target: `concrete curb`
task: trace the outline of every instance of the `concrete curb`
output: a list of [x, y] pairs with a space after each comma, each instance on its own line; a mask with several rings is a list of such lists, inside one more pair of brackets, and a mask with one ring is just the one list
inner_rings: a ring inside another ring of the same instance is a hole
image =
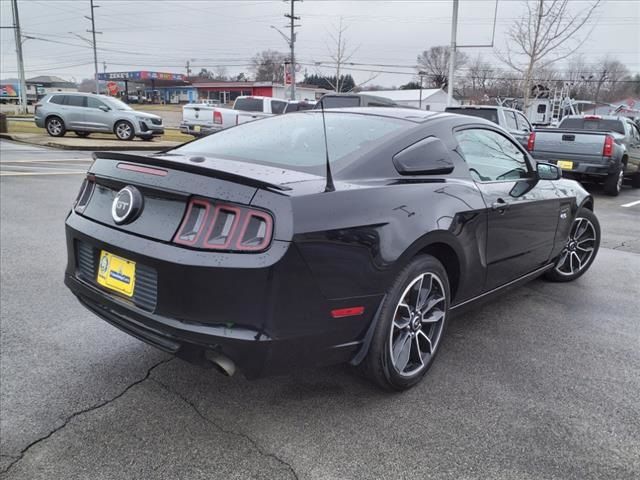
[[94, 151], [157, 151], [172, 148], [181, 144], [183, 142], [163, 142], [163, 144], [154, 144], [153, 141], [142, 144], [138, 142], [121, 142], [123, 145], [92, 145], [88, 144], [78, 145], [69, 145], [57, 143], [55, 141], [39, 142], [30, 141], [29, 139], [22, 138], [14, 134], [4, 133], [0, 133], [0, 138], [9, 140], [34, 146], [53, 148], [63, 150]]

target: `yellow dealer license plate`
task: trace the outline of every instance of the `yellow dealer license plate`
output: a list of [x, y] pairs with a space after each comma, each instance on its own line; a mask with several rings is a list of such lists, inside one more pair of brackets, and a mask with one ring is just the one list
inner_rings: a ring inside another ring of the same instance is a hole
[[201, 126], [197, 125], [193, 127], [194, 131], [194, 132], [199, 133], [201, 130]]
[[135, 283], [135, 262], [122, 258], [103, 250], [101, 252], [97, 278], [97, 282], [101, 285], [105, 287], [130, 297], [133, 296]]
[[557, 166], [565, 170], [572, 170], [573, 168], [573, 162], [571, 161], [570, 161], [561, 160], [557, 161]]

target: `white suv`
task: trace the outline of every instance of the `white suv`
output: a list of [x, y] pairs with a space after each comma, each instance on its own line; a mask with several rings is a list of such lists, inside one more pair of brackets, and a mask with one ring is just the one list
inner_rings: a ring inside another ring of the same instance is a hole
[[49, 135], [56, 137], [64, 136], [67, 131], [72, 131], [80, 137], [86, 137], [93, 133], [114, 133], [119, 140], [131, 140], [136, 136], [145, 140], [149, 140], [164, 133], [163, 121], [160, 116], [134, 110], [126, 104], [115, 98], [107, 96], [84, 93], [53, 93], [45, 96], [35, 105], [35, 122], [38, 127], [46, 129]]

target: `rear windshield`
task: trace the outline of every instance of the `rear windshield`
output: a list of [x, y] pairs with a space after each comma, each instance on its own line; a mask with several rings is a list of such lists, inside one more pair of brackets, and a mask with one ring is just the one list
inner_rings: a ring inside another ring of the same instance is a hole
[[355, 96], [351, 97], [345, 96], [346, 97], [338, 96], [330, 96], [324, 97], [321, 101], [325, 109], [336, 108], [360, 107], [360, 98]]
[[609, 119], [595, 119], [573, 118], [564, 118], [559, 125], [559, 128], [577, 130], [586, 130], [607, 131], [616, 132], [621, 134], [625, 134], [623, 122], [619, 120]]
[[491, 109], [484, 109], [462, 108], [451, 108], [445, 110], [448, 112], [465, 115], [482, 118], [490, 121], [494, 123], [499, 124], [498, 115], [497, 110]]
[[237, 98], [233, 108], [236, 110], [246, 111], [253, 112], [263, 112], [263, 103], [264, 103], [262, 99], [252, 98]]
[[[309, 111], [271, 117], [231, 128], [189, 143], [175, 150], [177, 154], [211, 156], [257, 164], [287, 168], [323, 176], [326, 162], [322, 117], [321, 111]], [[415, 126], [411, 122], [394, 118], [336, 112], [326, 112], [327, 141], [330, 160], [337, 171], [354, 161], [359, 155], [375, 148], [400, 129]]]

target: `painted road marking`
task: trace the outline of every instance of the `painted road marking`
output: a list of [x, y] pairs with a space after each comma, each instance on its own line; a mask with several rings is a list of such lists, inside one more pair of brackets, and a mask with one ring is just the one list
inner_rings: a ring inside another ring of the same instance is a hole
[[0, 161], [0, 165], [16, 164], [29, 163], [51, 163], [70, 162], [75, 162], [73, 163], [82, 162], [90, 163], [94, 160], [88, 159], [39, 159], [37, 160], [12, 160]]
[[621, 207], [625, 207], [626, 208], [631, 207], [636, 205], [640, 205], [640, 200], [638, 200], [636, 201], [621, 205]]
[[56, 171], [54, 172], [12, 172], [10, 173], [0, 172], [0, 176], [29, 176], [52, 175], [85, 175], [87, 171]]

